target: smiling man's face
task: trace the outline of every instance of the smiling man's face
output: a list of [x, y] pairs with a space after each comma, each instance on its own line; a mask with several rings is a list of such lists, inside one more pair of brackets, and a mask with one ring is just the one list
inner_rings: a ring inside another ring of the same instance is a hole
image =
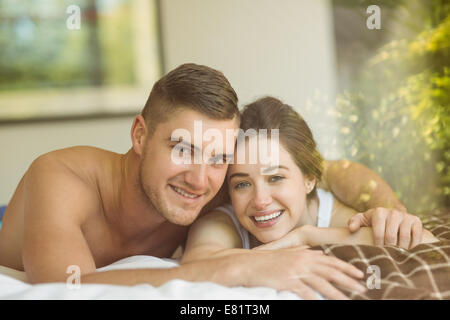
[[194, 127], [195, 121], [201, 121], [202, 127], [202, 134], [209, 129], [213, 129], [221, 135], [223, 150], [216, 150], [213, 154], [216, 158], [226, 155], [227, 137], [227, 130], [236, 130], [238, 126], [237, 120], [218, 120], [212, 119], [196, 111], [185, 108], [176, 110], [169, 121], [158, 124], [151, 137], [147, 140], [140, 166], [140, 184], [144, 194], [159, 213], [173, 224], [188, 225], [194, 221], [202, 209], [218, 192], [224, 181], [228, 166], [225, 162], [221, 163], [209, 163], [202, 158], [200, 162], [182, 163], [173, 160], [173, 154], [180, 145], [178, 141], [171, 141], [172, 133], [179, 129], [186, 130], [192, 138], [190, 142], [182, 146], [189, 150], [193, 156], [196, 150], [202, 152], [212, 141], [206, 141], [194, 139], [195, 132]]

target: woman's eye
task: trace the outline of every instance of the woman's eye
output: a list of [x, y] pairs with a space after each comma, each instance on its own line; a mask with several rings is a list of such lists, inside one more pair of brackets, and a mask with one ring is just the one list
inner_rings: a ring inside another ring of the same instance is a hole
[[248, 182], [241, 182], [237, 184], [234, 186], [234, 190], [235, 188], [236, 190], [244, 188], [250, 185]]
[[272, 176], [271, 178], [270, 176], [269, 182], [277, 182], [285, 178], [281, 176]]

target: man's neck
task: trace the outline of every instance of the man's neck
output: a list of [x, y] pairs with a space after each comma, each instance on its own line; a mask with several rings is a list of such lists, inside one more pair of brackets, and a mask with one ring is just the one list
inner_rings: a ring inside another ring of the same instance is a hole
[[113, 203], [111, 208], [105, 212], [108, 221], [124, 240], [131, 240], [146, 236], [151, 233], [167, 220], [156, 210], [145, 195], [139, 183], [139, 171], [140, 165], [138, 156], [131, 149], [125, 154], [120, 156], [114, 170], [112, 172], [113, 176], [111, 180], [113, 184], [111, 203]]

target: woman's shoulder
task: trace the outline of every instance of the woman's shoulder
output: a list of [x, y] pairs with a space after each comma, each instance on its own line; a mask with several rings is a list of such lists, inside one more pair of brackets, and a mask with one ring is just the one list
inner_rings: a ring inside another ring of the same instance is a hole
[[203, 222], [203, 223], [207, 221], [210, 222], [224, 222], [233, 225], [233, 220], [229, 213], [234, 213], [231, 211], [227, 212], [228, 208], [224, 205], [216, 208], [205, 213], [199, 217], [198, 217], [194, 223]]

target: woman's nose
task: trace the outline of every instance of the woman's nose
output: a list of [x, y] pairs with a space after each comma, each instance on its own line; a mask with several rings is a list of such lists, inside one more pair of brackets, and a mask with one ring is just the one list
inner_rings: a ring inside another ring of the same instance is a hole
[[256, 188], [253, 201], [254, 208], [257, 210], [264, 210], [267, 206], [271, 204], [272, 200], [271, 194], [269, 189], [264, 187], [258, 187], [260, 188]]

